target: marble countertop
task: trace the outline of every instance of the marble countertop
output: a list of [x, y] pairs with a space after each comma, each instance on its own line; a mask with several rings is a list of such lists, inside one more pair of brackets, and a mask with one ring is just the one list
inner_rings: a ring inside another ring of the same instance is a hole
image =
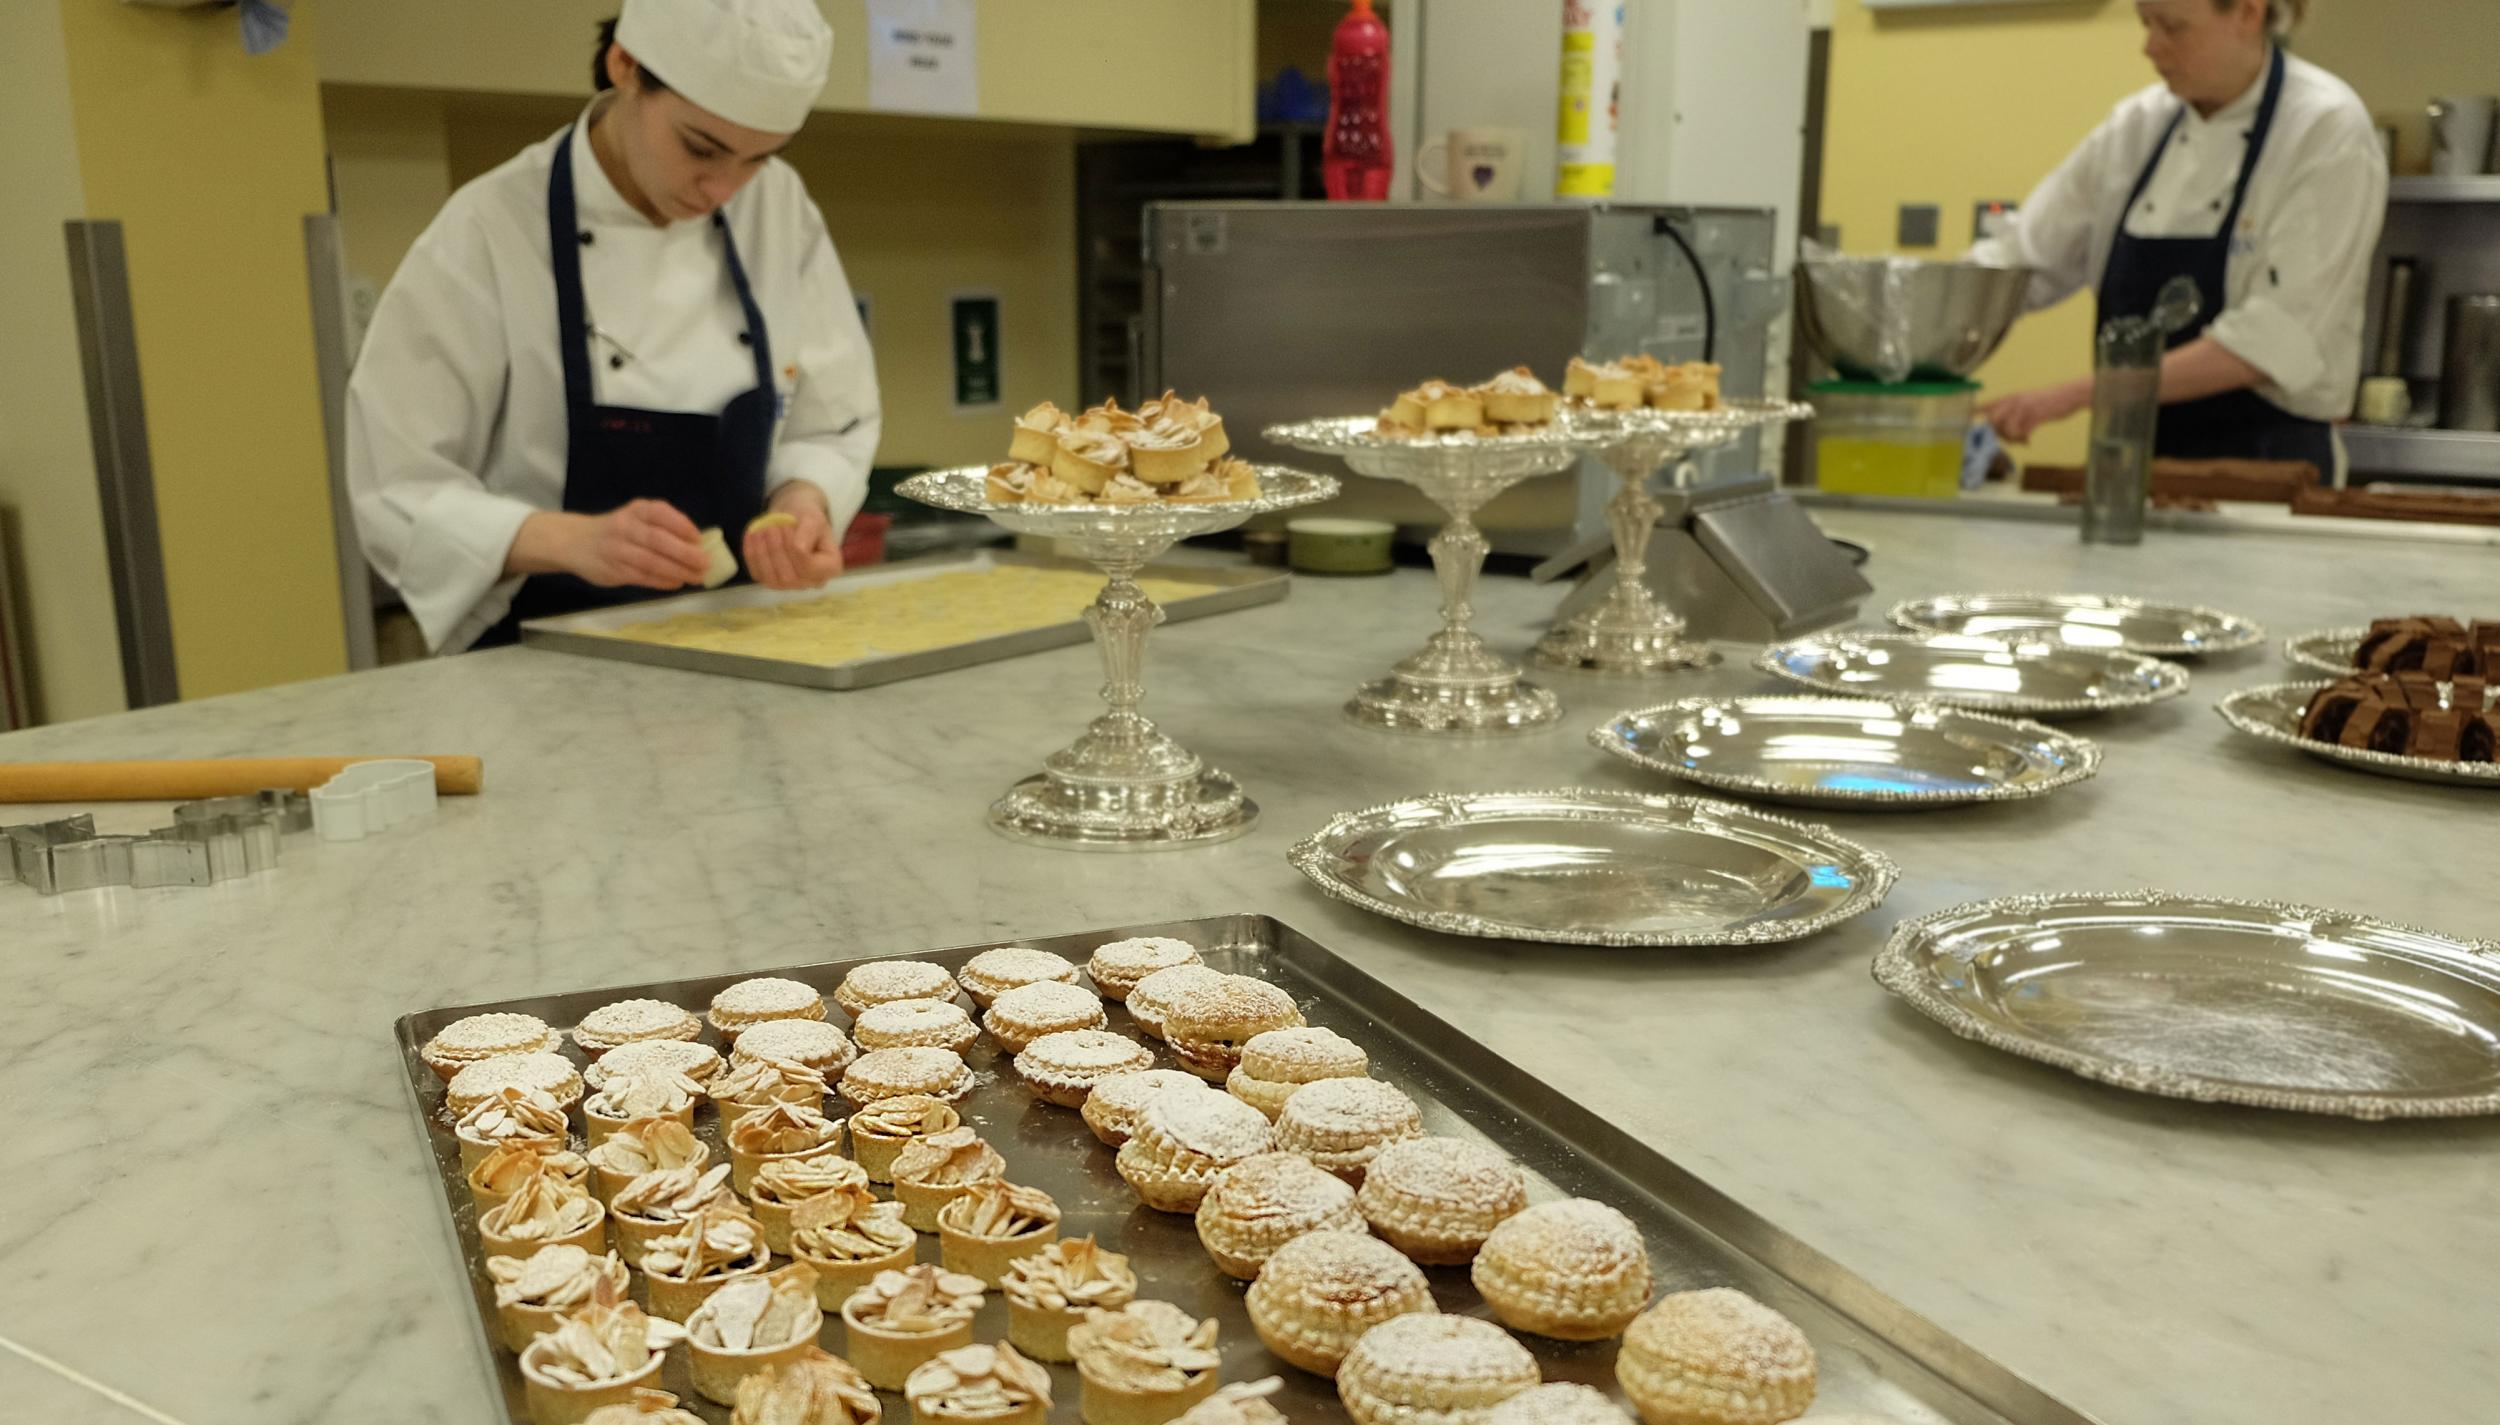
[[[389, 1034], [397, 1015], [425, 1007], [1219, 913], [1266, 912], [1301, 928], [2070, 1404], [2114, 1423], [2200, 1425], [2485, 1419], [2500, 1388], [2489, 1288], [2500, 1276], [2500, 1121], [2364, 1124], [2144, 1099], [1956, 1040], [1878, 990], [1866, 965], [1894, 922], [1969, 899], [2034, 889], [2163, 887], [2344, 906], [2467, 935], [2499, 932], [2484, 870], [2496, 798], [2364, 776], [2234, 739], [2209, 708], [2223, 690], [2292, 676], [2270, 649], [2199, 668], [2191, 696], [2143, 714], [2081, 725], [2110, 755], [2099, 781], [2036, 804], [1924, 815], [1826, 818], [1901, 863], [1904, 879], [1885, 910], [1798, 945], [1739, 953], [1590, 951], [1433, 937], [1325, 900], [1285, 865], [1284, 848], [1336, 812], [1424, 791], [1591, 785], [1672, 789], [1586, 749], [1582, 733], [1617, 709], [1698, 691], [1772, 688], [1742, 665], [1650, 684], [1562, 676], [1565, 725], [1524, 739], [1455, 745], [1366, 733], [1336, 716], [1342, 698], [1430, 631], [1432, 584], [1413, 570], [1387, 580], [1299, 581], [1287, 602], [1158, 632], [1147, 711], [1245, 784], [1267, 815], [1248, 838], [1187, 854], [1104, 858], [1028, 849], [987, 830], [985, 804], [1091, 716], [1100, 668], [1078, 647], [854, 694], [822, 694], [520, 649], [477, 655], [0, 737], [0, 758], [98, 758], [302, 752], [482, 752], [488, 793], [365, 844], [293, 842], [277, 872], [211, 889], [0, 897], [12, 992], [0, 1001], [0, 1085], [14, 1111], [0, 1202], [0, 1417], [40, 1400], [46, 1419], [219, 1425], [486, 1420], [492, 1396]], [[1875, 601], [1984, 586], [2101, 588], [2224, 606], [2288, 632], [2490, 602], [2489, 552], [2257, 535], [2085, 550], [2060, 526], [1824, 510], [1829, 530], [1874, 549]], [[1500, 648], [1525, 649], [1560, 592], [1500, 579], [1483, 591], [1481, 626]], [[29, 1352], [145, 1405], [148, 1416], [30, 1361]], [[145, 829], [162, 808], [115, 807], [106, 829]]]

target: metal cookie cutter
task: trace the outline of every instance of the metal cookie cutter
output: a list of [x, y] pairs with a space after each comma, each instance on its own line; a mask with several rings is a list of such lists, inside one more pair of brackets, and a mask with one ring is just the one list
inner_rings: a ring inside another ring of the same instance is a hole
[[205, 886], [265, 870], [277, 863], [283, 832], [311, 829], [310, 801], [299, 792], [272, 791], [177, 806], [174, 825], [140, 836], [98, 835], [91, 814], [49, 822], [0, 829], [9, 853], [6, 864], [14, 878], [44, 895], [111, 887]]

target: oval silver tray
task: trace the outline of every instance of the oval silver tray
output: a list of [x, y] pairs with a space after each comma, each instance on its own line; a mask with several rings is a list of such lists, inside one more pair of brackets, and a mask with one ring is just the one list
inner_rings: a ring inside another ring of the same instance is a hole
[[2327, 909], [2143, 892], [2013, 897], [1965, 905], [1899, 925], [1872, 967], [1879, 983], [1958, 1035], [2120, 1087], [2177, 1098], [2375, 1119], [2500, 1113], [2500, 948]]
[[2314, 631], [2288, 639], [2283, 650], [2287, 659], [2296, 665], [2331, 674], [2348, 674], [2358, 670], [2358, 650], [2368, 632], [2367, 628], [2355, 627]]
[[2408, 780], [2455, 786], [2500, 788], [2500, 764], [2450, 762], [2345, 747], [2301, 737], [2297, 731], [2310, 699], [2332, 681], [2310, 681], [2269, 685], [2232, 692], [2216, 706], [2216, 713], [2237, 732], [2355, 769]]
[[1727, 802], [1588, 789], [1433, 795], [1340, 816], [1288, 852], [1291, 863], [1328, 895], [1392, 919], [1444, 933], [1566, 944], [1626, 947], [1761, 945], [1802, 939], [1877, 907], [1898, 878], [1892, 861], [1822, 828]]
[[2005, 638], [2046, 639], [2086, 648], [2111, 649], [2154, 657], [2192, 657], [2240, 650], [2262, 643], [2266, 630], [2255, 622], [2220, 610], [2116, 596], [2018, 593], [1957, 593], [1904, 602], [1890, 610], [1891, 621], [1914, 632]]
[[2036, 723], [1934, 706], [1849, 698], [1779, 696], [1750, 698], [1699, 697], [1621, 714], [1588, 734], [1591, 745], [1639, 766], [1723, 791], [1793, 805], [1861, 810], [1911, 810], [2033, 799], [2097, 776], [2103, 757], [2097, 745]]
[[2178, 665], [2113, 650], [2085, 649], [2048, 641], [2016, 641], [1960, 636], [1842, 632], [1771, 647], [1757, 661], [1759, 669], [1827, 694], [1900, 700], [2023, 717], [2061, 718], [2143, 707], [2185, 694], [2191, 675]]

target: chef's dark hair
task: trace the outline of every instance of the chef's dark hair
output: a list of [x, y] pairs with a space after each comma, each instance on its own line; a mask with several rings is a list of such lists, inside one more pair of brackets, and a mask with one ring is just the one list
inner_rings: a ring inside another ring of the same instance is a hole
[[[608, 53], [614, 46], [618, 20], [610, 19], [598, 23], [599, 41], [592, 64], [595, 91], [604, 92], [614, 87], [607, 70]], [[670, 87], [661, 77], [637, 60], [639, 87], [646, 92], [665, 91]]]

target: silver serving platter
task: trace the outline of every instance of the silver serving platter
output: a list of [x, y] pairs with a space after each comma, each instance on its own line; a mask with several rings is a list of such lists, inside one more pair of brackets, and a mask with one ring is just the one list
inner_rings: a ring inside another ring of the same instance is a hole
[[1790, 805], [1857, 810], [1912, 810], [2032, 799], [2093, 778], [2103, 765], [2096, 744], [2039, 724], [1935, 706], [1863, 699], [1783, 696], [1748, 698], [1698, 697], [1620, 714], [1588, 735], [1593, 746], [1636, 765], [1723, 791]]
[[2283, 650], [2287, 659], [2296, 665], [2322, 672], [2340, 675], [2358, 671], [2359, 648], [2369, 632], [2365, 626], [2313, 631], [2287, 639]]
[[[996, 944], [1025, 944], [1084, 962], [1096, 946], [1140, 935], [1172, 936], [1198, 946], [1214, 969], [1262, 978], [1291, 992], [1310, 1023], [1338, 1030], [1365, 1048], [1373, 1074], [1416, 1100], [1428, 1132], [1489, 1143], [1521, 1164], [1533, 1199], [1599, 1197], [1631, 1217], [1646, 1238], [1661, 1292], [1722, 1285], [1744, 1290], [1795, 1320], [1819, 1354], [1818, 1411], [1863, 1414], [1912, 1425], [2092, 1425], [2088, 1420], [1716, 1189], [1576, 1099], [1541, 1082], [1463, 1030], [1424, 1010], [1321, 944], [1267, 916], [1229, 915], [945, 949], [893, 948], [952, 969]], [[1297, 1425], [1346, 1425], [1333, 1380], [1287, 1366], [1264, 1349], [1248, 1322], [1242, 1287], [1214, 1270], [1188, 1216], [1146, 1210], [1074, 1111], [1042, 1104], [1018, 1081], [1009, 1057], [985, 1035], [967, 1054], [977, 1082], [961, 1113], [1007, 1160], [1012, 1180], [1049, 1192], [1063, 1210], [1062, 1236], [1089, 1235], [1130, 1258], [1142, 1295], [1218, 1320], [1224, 1382], [1282, 1379], [1273, 1403]], [[395, 1038], [419, 1141], [408, 1146], [434, 1168], [442, 1207], [437, 1241], [465, 1270], [475, 1307], [470, 1338], [503, 1407], [485, 1418], [521, 1425], [529, 1419], [513, 1355], [499, 1346], [470, 1195], [461, 1179], [457, 1145], [441, 1114], [445, 1086], [420, 1060], [419, 1046], [456, 1017], [489, 1010], [529, 1013], [562, 1028], [616, 998], [649, 997], [699, 1010], [724, 986], [754, 973], [789, 977], [830, 993], [855, 960], [558, 993], [416, 1013], [398, 1020]], [[1522, 1334], [1547, 1380], [1582, 1382], [1616, 1397], [1613, 1342], [1570, 1344]], [[1482, 1317], [1487, 1311], [1463, 1266], [1426, 1268], [1440, 1311]], [[702, 1421], [725, 1422], [730, 1412], [694, 1394], [682, 1348], [671, 1350], [659, 1383]], [[1054, 1364], [1050, 1425], [1080, 1425], [1080, 1384], [1074, 1367]], [[974, 1324], [978, 1341], [1006, 1335], [1007, 1304], [991, 1292]], [[718, 1147], [717, 1114], [698, 1110], [696, 1136]], [[886, 1420], [901, 1425], [909, 1413], [899, 1394], [881, 1395]], [[1113, 1031], [1137, 1033], [1125, 1007], [1105, 1004]], [[835, 1320], [819, 1343], [842, 1355], [845, 1331]], [[923, 1234], [920, 1261], [938, 1261], [936, 1234]], [[1147, 1039], [1159, 1068], [1175, 1066], [1164, 1045]], [[560, 1051], [580, 1068], [586, 1062], [568, 1035]], [[724, 1052], [729, 1045], [706, 1025], [700, 1041]], [[631, 1292], [642, 1300], [646, 1278], [635, 1272]]]
[[1433, 795], [1340, 816], [1289, 851], [1291, 863], [1328, 895], [1387, 917], [1443, 933], [1552, 943], [1620, 947], [1747, 946], [1791, 941], [1822, 931], [1879, 906], [1898, 877], [1893, 862], [1826, 829], [1728, 802], [1584, 789]]
[[1966, 905], [1900, 925], [1873, 965], [1877, 981], [1960, 1036], [2128, 1089], [2192, 1100], [2377, 1119], [2500, 1113], [2500, 944], [2466, 941], [2360, 916], [2299, 906], [2144, 892], [2014, 897]]
[[2190, 673], [2175, 664], [2113, 650], [2086, 649], [2050, 641], [2015, 641], [1962, 636], [1841, 632], [1771, 647], [1757, 660], [1759, 669], [1824, 693], [1920, 702], [2021, 717], [2066, 718], [2147, 706], [2186, 694]]
[[2451, 762], [2351, 748], [2301, 737], [2297, 729], [2311, 699], [2332, 681], [2307, 681], [2262, 686], [2232, 693], [2218, 704], [2215, 710], [2228, 725], [2244, 735], [2359, 770], [2407, 780], [2444, 785], [2500, 789], [2500, 764]]
[[2084, 648], [2111, 649], [2153, 657], [2189, 657], [2242, 650], [2263, 642], [2266, 630], [2255, 622], [2215, 609], [2104, 595], [2009, 593], [1956, 593], [1903, 602], [1889, 612], [1893, 622], [1914, 632], [2030, 639], [2049, 639]]

